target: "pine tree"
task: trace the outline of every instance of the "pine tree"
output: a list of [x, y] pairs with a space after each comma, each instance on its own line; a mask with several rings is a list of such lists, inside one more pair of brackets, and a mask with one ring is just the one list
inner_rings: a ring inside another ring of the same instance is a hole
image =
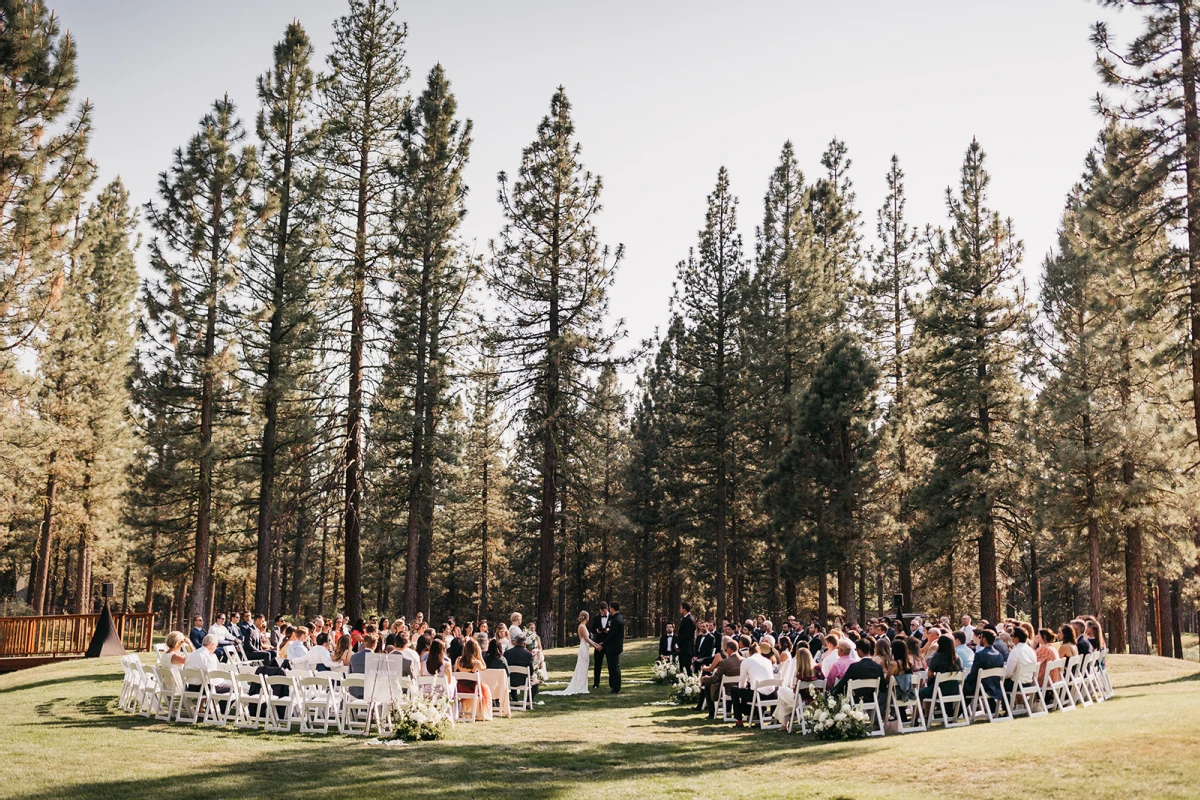
[[323, 174], [314, 166], [322, 133], [311, 117], [315, 80], [310, 64], [314, 48], [299, 22], [292, 22], [275, 48], [273, 67], [257, 79], [260, 106], [256, 128], [261, 147], [260, 197], [254, 215], [263, 222], [249, 241], [243, 284], [250, 298], [253, 325], [246, 346], [248, 364], [259, 381], [263, 423], [259, 476], [255, 607], [265, 612], [277, 610], [269, 604], [274, 515], [277, 507], [276, 484], [279, 474], [280, 428], [293, 415], [308, 417], [312, 410], [296, 407], [298, 384], [312, 365], [323, 287], [317, 270], [323, 244]]
[[559, 523], [562, 432], [566, 417], [585, 391], [584, 377], [606, 361], [621, 332], [605, 321], [608, 291], [623, 252], [619, 246], [613, 254], [599, 243], [594, 220], [600, 209], [601, 180], [584, 168], [565, 91], [560, 87], [551, 100], [550, 113], [540, 123], [535, 141], [524, 150], [516, 180], [510, 184], [505, 173], [500, 174], [500, 199], [507, 222], [492, 250], [489, 278], [503, 309], [494, 326], [497, 354], [505, 364], [511, 397], [528, 402], [540, 444], [539, 470], [537, 632], [544, 641], [550, 641], [556, 527]]
[[[863, 533], [863, 498], [872, 479], [874, 440], [870, 427], [875, 415], [873, 398], [880, 372], [851, 335], [842, 334], [835, 338], [815, 369], [810, 384], [798, 402], [797, 417], [791, 442], [766, 480], [770, 503], [781, 524], [798, 531], [787, 553], [787, 571], [794, 575], [823, 574], [852, 562]], [[828, 619], [827, 595], [818, 595], [818, 619]], [[849, 622], [853, 613], [853, 606], [845, 610]]]
[[1001, 534], [1014, 532], [1020, 519], [1018, 477], [1013, 470], [1020, 444], [1017, 433], [1023, 391], [1017, 377], [1022, 338], [1030, 320], [1016, 282], [1022, 249], [1009, 222], [986, 206], [988, 183], [982, 148], [973, 139], [964, 159], [958, 194], [947, 188], [947, 203], [951, 226], [934, 234], [928, 255], [934, 282], [916, 327], [921, 353], [919, 384], [930, 396], [922, 439], [933, 454], [933, 462], [915, 501], [925, 513], [922, 528], [915, 535], [927, 556], [949, 552], [964, 539], [977, 541], [981, 616], [991, 621], [999, 617], [998, 541]]
[[372, 310], [368, 293], [386, 274], [391, 250], [391, 196], [396, 187], [393, 165], [408, 103], [400, 91], [410, 72], [404, 63], [407, 26], [395, 20], [395, 0], [350, 0], [348, 13], [334, 23], [334, 46], [327, 60], [330, 71], [322, 97], [324, 120], [328, 127], [324, 165], [329, 182], [327, 198], [334, 209], [330, 221], [335, 255], [344, 264], [345, 304], [349, 337], [345, 459], [345, 500], [343, 520], [346, 613], [353, 619], [362, 615], [362, 589], [363, 453], [365, 394], [368, 381], [364, 372]]
[[872, 252], [873, 276], [866, 288], [867, 320], [872, 346], [885, 380], [886, 420], [881, 443], [881, 496], [885, 517], [892, 528], [890, 535], [899, 569], [899, 580], [905, 612], [913, 609], [912, 569], [909, 539], [910, 513], [907, 496], [913, 482], [916, 441], [916, 425], [910, 371], [914, 310], [920, 299], [912, 294], [921, 281], [918, 269], [917, 234], [905, 217], [904, 175], [894, 154], [886, 178], [888, 190], [883, 206], [878, 211], [876, 228], [880, 246]]
[[677, 306], [685, 331], [675, 356], [681, 364], [680, 404], [685, 421], [694, 483], [698, 484], [697, 506], [691, 510], [705, 542], [712, 542], [717, 618], [725, 618], [731, 596], [727, 582], [730, 532], [736, 493], [735, 476], [740, 437], [736, 423], [746, 398], [742, 391], [744, 356], [739, 345], [738, 332], [743, 320], [749, 275], [737, 226], [737, 200], [730, 194], [728, 174], [724, 167], [719, 170], [715, 190], [709, 195], [704, 227], [699, 233], [699, 246], [677, 267]]
[[411, 617], [418, 611], [430, 611], [429, 581], [434, 505], [434, 462], [437, 457], [439, 426], [448, 401], [455, 352], [462, 342], [459, 335], [469, 309], [465, 299], [476, 274], [476, 265], [463, 251], [457, 239], [467, 188], [461, 177], [469, 157], [472, 123], [456, 119], [457, 104], [442, 66], [436, 65], [429, 74], [426, 88], [404, 117], [401, 128], [401, 151], [397, 169], [400, 179], [395, 211], [398, 260], [396, 280], [400, 294], [393, 313], [394, 346], [390, 363], [395, 368], [385, 372], [385, 381], [403, 381], [403, 393], [411, 399], [404, 459], [408, 463], [407, 493], [405, 613]]
[[214, 469], [219, 455], [213, 429], [236, 414], [236, 398], [226, 386], [234, 367], [232, 346], [236, 316], [227, 301], [236, 278], [245, 237], [256, 165], [253, 148], [238, 149], [246, 135], [228, 98], [217, 101], [185, 148], [176, 151], [171, 167], [159, 177], [160, 204], [147, 204], [147, 215], [155, 233], [150, 246], [151, 267], [155, 274], [145, 285], [144, 299], [149, 317], [144, 332], [151, 371], [170, 382], [176, 406], [169, 412], [187, 419], [176, 433], [188, 441], [196, 466], [197, 482], [194, 517], [195, 544], [192, 572], [190, 614], [208, 617], [212, 560], [210, 550], [214, 489]]

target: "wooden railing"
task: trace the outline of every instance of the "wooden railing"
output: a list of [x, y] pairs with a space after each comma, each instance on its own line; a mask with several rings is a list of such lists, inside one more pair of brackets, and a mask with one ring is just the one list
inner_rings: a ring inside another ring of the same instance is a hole
[[[65, 656], [84, 655], [94, 633], [99, 614], [86, 615], [63, 615], [16, 617], [0, 617], [0, 657]], [[133, 651], [146, 651], [151, 648], [155, 613], [119, 613], [112, 616], [124, 648]]]

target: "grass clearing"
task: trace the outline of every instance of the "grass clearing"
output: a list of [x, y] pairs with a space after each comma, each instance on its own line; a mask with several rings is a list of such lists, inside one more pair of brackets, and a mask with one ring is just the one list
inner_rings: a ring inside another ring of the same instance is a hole
[[[115, 710], [121, 675], [117, 659], [69, 662], [0, 676], [0, 797], [24, 798], [253, 798], [270, 796], [301, 800], [336, 797], [518, 797], [525, 800], [609, 797], [856, 797], [883, 792], [888, 798], [927, 798], [949, 788], [929, 780], [934, 771], [958, 776], [989, 796], [1080, 797], [1195, 797], [1200, 791], [1200, 670], [1195, 663], [1145, 656], [1111, 656], [1109, 669], [1118, 693], [1112, 701], [1066, 714], [848, 743], [813, 743], [795, 733], [741, 731], [707, 721], [690, 709], [645, 705], [666, 698], [666, 687], [635, 682], [616, 698], [606, 692], [577, 698], [550, 697], [532, 713], [515, 712], [512, 719], [458, 726], [447, 741], [392, 748], [371, 747], [352, 737], [269, 733], [163, 724]], [[647, 681], [656, 641], [632, 641], [624, 659], [626, 680]], [[573, 649], [550, 651], [551, 677], [565, 682], [575, 659]]]

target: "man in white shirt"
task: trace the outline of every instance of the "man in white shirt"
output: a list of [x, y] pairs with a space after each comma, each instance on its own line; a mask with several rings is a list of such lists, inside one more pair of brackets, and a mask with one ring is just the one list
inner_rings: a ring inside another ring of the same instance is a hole
[[304, 668], [302, 667], [297, 667], [297, 663], [302, 663], [306, 658], [308, 651], [308, 647], [306, 643], [308, 638], [308, 628], [302, 626], [296, 629], [296, 639], [289, 644], [286, 651], [287, 658], [293, 668]]
[[[740, 662], [738, 687], [730, 691], [734, 702], [734, 708], [737, 727], [743, 727], [743, 716], [749, 715], [751, 706], [756, 690], [756, 686], [763, 681], [774, 679], [774, 667], [767, 656], [772, 649], [769, 643], [760, 643], [753, 655]], [[763, 699], [773, 699], [777, 694], [773, 688], [769, 693], [760, 693]]]
[[510, 643], [513, 642], [522, 631], [521, 627], [523, 619], [522, 614], [518, 612], [513, 612], [510, 617], [510, 625], [508, 630]]
[[1010, 648], [1008, 657], [1005, 663], [1004, 684], [1006, 693], [1011, 691], [1017, 669], [1020, 664], [1037, 664], [1036, 652], [1028, 643], [1028, 634], [1024, 628], [1016, 626], [1011, 634], [1015, 644]]
[[318, 666], [323, 666], [329, 669], [333, 667], [331, 654], [327, 647], [328, 639], [328, 634], [323, 632], [316, 635], [316, 645], [310, 649], [298, 660], [292, 659], [293, 668], [314, 669]]
[[[204, 638], [200, 647], [192, 651], [187, 657], [183, 665], [184, 669], [198, 669], [205, 673], [211, 670], [216, 670], [221, 668], [215, 653], [218, 641], [217, 636], [208, 633]], [[232, 689], [230, 683], [223, 679], [214, 681], [214, 688], [219, 692], [228, 692]]]
[[964, 615], [962, 618], [962, 629], [968, 646], [972, 646], [974, 644], [975, 632], [975, 628], [972, 623], [972, 618], [968, 615]]

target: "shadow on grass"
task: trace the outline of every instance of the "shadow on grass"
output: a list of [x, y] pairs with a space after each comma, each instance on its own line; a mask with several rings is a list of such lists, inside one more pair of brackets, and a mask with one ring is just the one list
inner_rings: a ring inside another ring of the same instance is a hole
[[20, 683], [0, 689], [0, 695], [42, 688], [49, 686], [56, 686], [68, 683], [90, 682], [94, 683], [107, 682], [116, 680], [119, 684], [120, 674], [100, 673], [91, 673], [25, 683]]

